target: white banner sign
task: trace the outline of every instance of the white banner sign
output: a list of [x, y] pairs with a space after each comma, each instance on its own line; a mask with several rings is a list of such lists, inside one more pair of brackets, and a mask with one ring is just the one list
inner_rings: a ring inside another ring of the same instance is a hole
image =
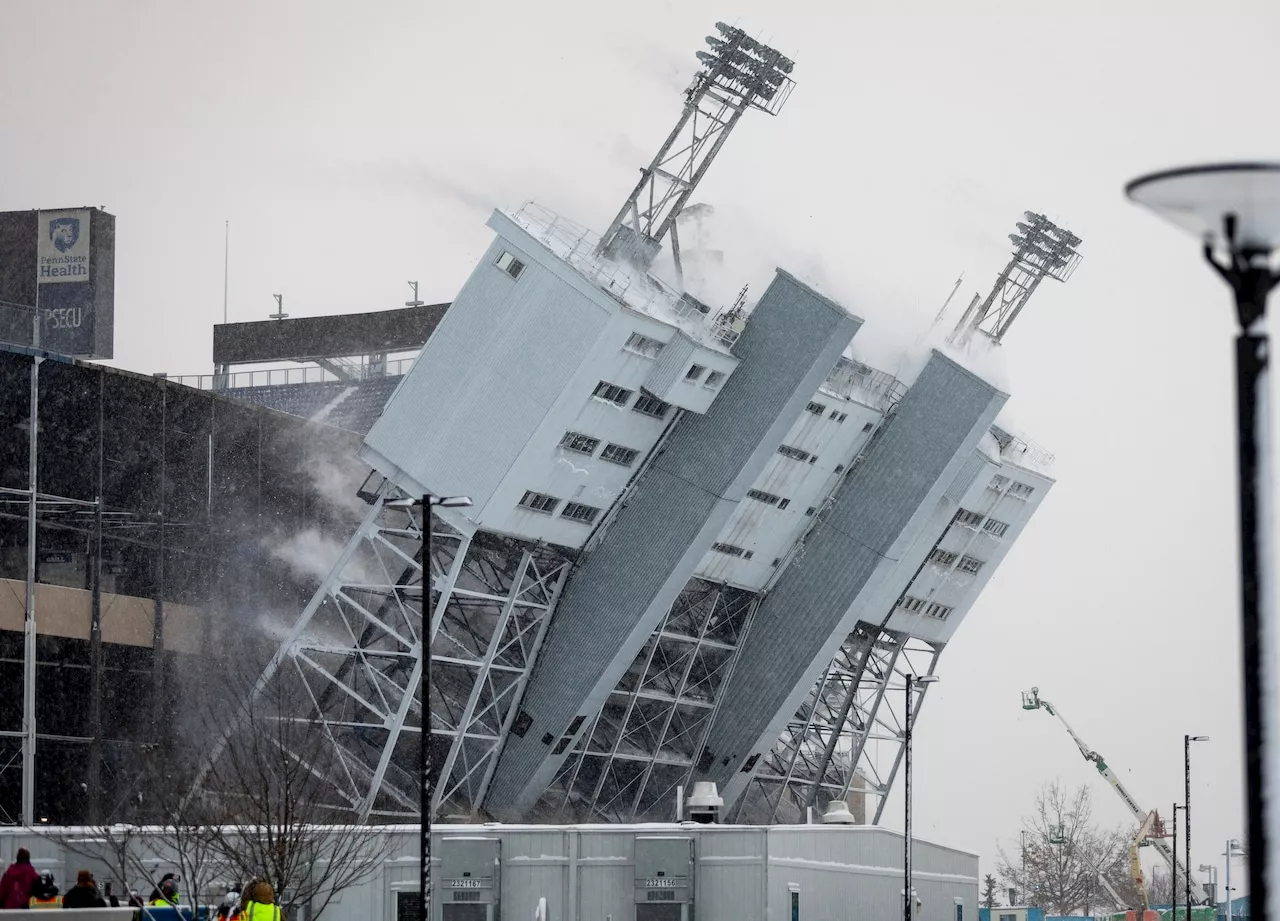
[[39, 284], [90, 281], [90, 211], [86, 209], [59, 211], [40, 211], [38, 217], [37, 275]]

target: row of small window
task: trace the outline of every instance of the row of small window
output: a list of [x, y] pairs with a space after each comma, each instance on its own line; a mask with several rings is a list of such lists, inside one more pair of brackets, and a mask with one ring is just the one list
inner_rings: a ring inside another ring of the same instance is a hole
[[780, 509], [784, 509], [788, 507], [791, 500], [763, 491], [755, 489], [751, 489], [746, 493], [749, 498]]
[[[664, 343], [638, 333], [632, 333], [623, 348], [647, 358], [656, 358], [664, 348]], [[725, 373], [718, 371], [707, 372], [707, 367], [695, 363], [690, 365], [684, 377], [686, 382], [695, 383], [701, 380], [704, 386], [710, 388], [718, 387], [725, 377]]]
[[[600, 443], [600, 439], [582, 433], [567, 431], [559, 444], [560, 448], [589, 456], [593, 456]], [[599, 455], [599, 459], [623, 466], [632, 466], [639, 455], [639, 450], [609, 443]]]
[[[747, 492], [748, 498], [782, 509], [786, 509], [789, 505], [791, 500], [787, 498], [780, 497], [760, 490], [752, 489]], [[816, 507], [809, 507], [805, 513], [808, 516], [813, 516], [817, 510]], [[843, 468], [836, 468], [839, 473]]]
[[[627, 406], [634, 394], [633, 391], [605, 381], [600, 381], [593, 392], [593, 397], [607, 401], [621, 407]], [[671, 404], [647, 394], [641, 394], [631, 408], [635, 411], [659, 419], [664, 419], [671, 409]]]
[[753, 551], [734, 545], [716, 542], [711, 545], [712, 550], [726, 555], [749, 560], [753, 558]]
[[[810, 401], [805, 410], [820, 417], [824, 415], [827, 410], [827, 406], [821, 403], [814, 401]], [[841, 423], [847, 420], [847, 414], [837, 409], [830, 410], [829, 418]], [[864, 428], [864, 431], [871, 426], [869, 422]]]
[[1016, 481], [1011, 483], [1008, 477], [1001, 475], [995, 475], [987, 486], [994, 491], [1001, 491], [1008, 487], [1006, 494], [1011, 497], [1021, 499], [1028, 499], [1035, 493], [1035, 487]]
[[[560, 505], [561, 500], [552, 496], [527, 490], [518, 504], [521, 508], [546, 514], [552, 515]], [[560, 513], [560, 517], [588, 524], [594, 523], [602, 510], [596, 507], [574, 502], [565, 502], [563, 508]]]
[[794, 460], [813, 464], [817, 461], [817, 456], [797, 448], [785, 444], [778, 447], [777, 453]]
[[900, 600], [898, 606], [912, 613], [921, 613], [939, 620], [945, 621], [953, 611], [953, 607], [934, 602], [930, 602], [913, 596], [903, 596]]
[[953, 520], [955, 524], [971, 527], [976, 527], [981, 524], [984, 531], [996, 537], [1003, 537], [1011, 525], [992, 518], [986, 518], [981, 513], [960, 509], [956, 514]]
[[959, 571], [971, 574], [977, 574], [983, 566], [984, 562], [968, 555], [961, 556], [953, 552], [937, 549], [930, 556], [931, 561], [945, 567], [955, 566]]

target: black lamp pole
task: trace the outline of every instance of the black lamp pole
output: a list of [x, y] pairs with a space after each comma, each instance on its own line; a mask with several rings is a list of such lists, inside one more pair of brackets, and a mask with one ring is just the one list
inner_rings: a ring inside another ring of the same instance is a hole
[[912, 896], [912, 832], [911, 828], [912, 814], [911, 782], [912, 776], [912, 730], [913, 716], [912, 707], [917, 685], [926, 685], [938, 682], [938, 676], [930, 674], [917, 676], [908, 672], [905, 685], [906, 691], [904, 718], [904, 800], [905, 806], [904, 829], [904, 908], [903, 921], [913, 921], [914, 903]]
[[432, 520], [434, 507], [465, 508], [473, 504], [470, 498], [463, 496], [435, 496], [425, 492], [420, 500], [396, 499], [391, 504], [402, 506], [420, 504], [422, 511], [422, 568], [421, 667], [418, 693], [421, 711], [421, 737], [419, 751], [419, 766], [421, 783], [420, 800], [420, 898], [424, 921], [430, 921], [432, 803], [435, 786], [434, 765], [430, 750], [431, 720], [430, 692], [431, 686], [431, 635], [433, 578], [432, 571]]
[[1207, 736], [1196, 736], [1184, 735], [1184, 787], [1185, 839], [1185, 855], [1187, 863], [1187, 872], [1184, 877], [1187, 909], [1189, 914], [1192, 904], [1192, 885], [1190, 873], [1191, 859], [1190, 855], [1191, 845], [1191, 772], [1190, 747], [1192, 742], [1209, 740]]
[[1203, 257], [1232, 289], [1239, 327], [1236, 339], [1236, 405], [1240, 562], [1241, 641], [1244, 702], [1250, 897], [1254, 919], [1276, 921], [1280, 914], [1280, 872], [1270, 835], [1280, 833], [1276, 786], [1280, 773], [1280, 740], [1269, 720], [1277, 690], [1277, 636], [1274, 624], [1276, 575], [1272, 553], [1273, 497], [1269, 394], [1269, 340], [1266, 328], [1267, 299], [1280, 277], [1271, 265], [1280, 241], [1276, 202], [1280, 186], [1280, 163], [1238, 162], [1188, 166], [1150, 174], [1131, 181], [1126, 187], [1127, 197], [1203, 241]]
[[1177, 921], [1176, 911], [1178, 902], [1178, 872], [1179, 864], [1177, 855], [1178, 843], [1177, 813], [1182, 807], [1175, 802], [1172, 807], [1172, 840], [1173, 862], [1171, 881], [1171, 921]]
[[431, 671], [431, 632], [433, 579], [432, 574], [432, 507], [434, 499], [430, 494], [424, 494], [421, 501], [422, 512], [423, 554], [422, 566], [423, 578], [423, 594], [421, 636], [422, 645], [419, 696], [421, 711], [421, 735], [419, 753], [419, 764], [421, 783], [420, 806], [420, 896], [423, 921], [430, 921], [431, 867], [432, 800], [434, 787], [433, 768], [430, 752], [431, 713], [430, 706]]
[[1244, 695], [1246, 781], [1250, 805], [1247, 816], [1250, 851], [1248, 864], [1250, 901], [1257, 918], [1268, 918], [1270, 865], [1267, 814], [1280, 807], [1280, 803], [1266, 801], [1266, 775], [1274, 771], [1276, 752], [1267, 750], [1263, 729], [1264, 713], [1276, 704], [1267, 698], [1267, 677], [1263, 673], [1265, 651], [1272, 648], [1263, 621], [1275, 613], [1263, 608], [1276, 599], [1263, 597], [1263, 583], [1274, 584], [1274, 578], [1265, 570], [1274, 563], [1265, 557], [1271, 527], [1269, 454], [1268, 383], [1269, 343], [1265, 321], [1268, 294], [1280, 279], [1269, 267], [1270, 252], [1248, 251], [1235, 246], [1235, 216], [1227, 214], [1224, 231], [1231, 250], [1228, 264], [1218, 262], [1210, 245], [1204, 247], [1204, 256], [1233, 290], [1240, 329], [1236, 342], [1236, 376], [1239, 518], [1240, 537], [1242, 656]]
[[911, 810], [912, 738], [912, 727], [911, 712], [914, 676], [908, 673], [906, 680], [904, 747], [904, 879], [903, 921], [912, 921], [912, 865]]
[[1190, 871], [1192, 860], [1190, 856], [1191, 842], [1191, 806], [1190, 753], [1191, 735], [1184, 735], [1184, 784], [1185, 856], [1187, 864], [1187, 871], [1184, 877], [1185, 893], [1185, 901], [1187, 908], [1187, 914], [1189, 920], [1192, 904], [1192, 889]]

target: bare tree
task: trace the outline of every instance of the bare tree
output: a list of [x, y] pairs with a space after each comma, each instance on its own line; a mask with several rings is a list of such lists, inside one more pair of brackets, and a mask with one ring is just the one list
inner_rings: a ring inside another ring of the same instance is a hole
[[157, 779], [152, 798], [155, 804], [156, 826], [155, 839], [166, 855], [171, 855], [181, 880], [179, 901], [187, 901], [194, 907], [211, 900], [214, 880], [230, 871], [220, 848], [220, 830], [225, 818], [217, 798], [190, 795], [194, 774], [194, 766], [182, 760], [168, 766]]
[[1152, 871], [1147, 880], [1147, 886], [1151, 905], [1171, 905], [1173, 893], [1177, 891], [1180, 901], [1183, 897], [1183, 889], [1184, 883], [1182, 875], [1177, 876], [1177, 884], [1173, 886], [1173, 873], [1166, 868], [1156, 866]]
[[1128, 901], [1137, 902], [1136, 889], [1128, 878], [1129, 845], [1133, 832], [1122, 829], [1104, 830], [1093, 824], [1090, 794], [1085, 786], [1069, 792], [1056, 781], [1042, 787], [1037, 795], [1034, 814], [1023, 818], [1024, 846], [1012, 858], [1001, 848], [997, 871], [1006, 884], [1017, 889], [1028, 903], [1039, 905], [1054, 914], [1065, 915], [1078, 911], [1088, 914], [1095, 908], [1123, 909], [1133, 905], [1118, 905], [1099, 880], [1100, 873]]
[[389, 853], [391, 837], [368, 825], [333, 826], [336, 817], [326, 809], [328, 777], [341, 766], [329, 740], [303, 713], [306, 690], [277, 679], [253, 694], [254, 681], [246, 675], [231, 685], [238, 699], [230, 712], [235, 714], [233, 731], [204, 782], [201, 798], [215, 809], [219, 821], [207, 823], [210, 848], [241, 881], [262, 877], [271, 883], [283, 908], [292, 916], [296, 906], [310, 905], [310, 919], [317, 919], [342, 891], [363, 882], [379, 870]]
[[[156, 787], [151, 766], [156, 760], [151, 746], [143, 745], [123, 750], [115, 765], [116, 786], [121, 792], [118, 798], [106, 804], [103, 821], [82, 826], [73, 832], [61, 827], [40, 826], [33, 829], [43, 837], [58, 844], [67, 854], [104, 865], [110, 875], [102, 884], [117, 883], [122, 891], [113, 892], [124, 901], [135, 884], [148, 889], [156, 884], [154, 869], [154, 839], [144, 828], [149, 816], [150, 803], [143, 791], [154, 791]], [[64, 892], [71, 885], [68, 879], [62, 887]]]

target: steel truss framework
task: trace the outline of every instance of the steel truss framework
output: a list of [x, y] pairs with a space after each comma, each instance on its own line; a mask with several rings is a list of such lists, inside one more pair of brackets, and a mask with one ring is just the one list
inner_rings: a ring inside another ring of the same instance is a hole
[[[906, 676], [933, 674], [942, 647], [860, 622], [843, 644], [785, 728], [773, 749], [761, 758], [732, 812], [734, 821], [752, 824], [804, 822], [807, 806], [821, 812], [832, 800], [845, 800], [860, 821], [878, 824], [903, 755]], [[912, 723], [918, 716], [928, 683], [913, 686]], [[871, 816], [866, 816], [865, 795], [879, 798]]]
[[675, 222], [732, 130], [747, 109], [754, 108], [777, 115], [794, 85], [789, 76], [793, 63], [774, 50], [753, 40], [738, 28], [716, 24], [722, 38], [707, 38], [712, 52], [698, 52], [704, 66], [685, 93], [685, 104], [680, 118], [649, 166], [641, 170], [641, 178], [601, 239], [598, 250], [650, 263], [666, 233], [672, 233], [672, 252], [678, 275], [682, 269]]
[[[306, 710], [287, 717], [323, 733], [330, 748], [324, 788], [332, 794], [325, 804], [342, 821], [388, 821], [419, 816], [418, 747], [420, 743], [423, 598], [421, 507], [391, 501], [409, 498], [387, 482], [364, 497], [371, 503], [364, 520], [252, 690], [255, 699], [270, 693], [274, 681]], [[439, 766], [432, 813], [475, 815], [484, 796], [571, 561], [556, 550], [481, 532], [462, 534], [436, 518], [433, 525], [431, 571], [438, 597], [430, 615], [432, 762]]]
[[1069, 231], [1059, 227], [1043, 215], [1029, 211], [1024, 213], [1025, 222], [1017, 223], [1017, 233], [1009, 236], [1015, 247], [1009, 262], [1000, 274], [985, 300], [979, 305], [976, 296], [948, 340], [954, 344], [967, 342], [975, 331], [981, 331], [994, 341], [1000, 342], [1045, 277], [1065, 283], [1073, 273], [1082, 258], [1076, 248], [1082, 240]]
[[751, 592], [694, 579], [689, 582], [612, 693], [538, 805], [538, 819], [621, 822], [673, 820], [675, 787], [688, 782], [718, 709], [719, 693], [732, 673], [742, 639], [748, 631], [760, 597]]

